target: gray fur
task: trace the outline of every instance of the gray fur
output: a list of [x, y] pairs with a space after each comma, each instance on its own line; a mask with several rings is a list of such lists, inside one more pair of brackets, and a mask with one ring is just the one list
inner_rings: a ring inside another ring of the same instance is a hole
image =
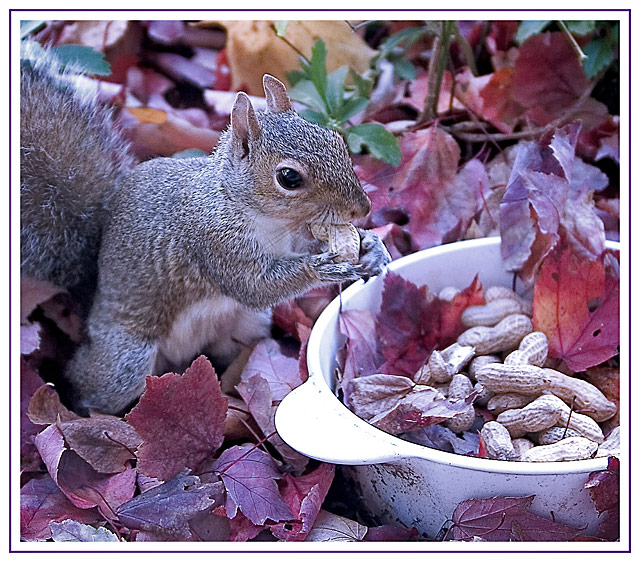
[[[118, 413], [141, 394], [145, 378], [160, 366], [159, 348], [172, 348], [167, 342], [178, 321], [188, 323], [183, 314], [205, 303], [208, 311], [218, 299], [221, 307], [243, 321], [242, 337], [250, 340], [267, 335], [268, 310], [274, 305], [322, 284], [348, 281], [378, 273], [390, 259], [378, 237], [369, 232], [360, 264], [336, 263], [308, 233], [309, 222], [345, 223], [369, 213], [370, 204], [355, 175], [344, 140], [335, 133], [304, 121], [292, 111], [254, 113], [248, 98], [239, 96], [233, 115], [232, 128], [224, 133], [212, 157], [188, 159], [157, 158], [132, 168], [124, 143], [111, 127], [111, 112], [92, 102], [88, 104], [38, 71], [23, 78], [23, 183], [22, 190], [23, 274], [47, 279], [67, 287], [83, 282], [94, 270], [99, 247], [97, 291], [87, 322], [87, 335], [65, 374], [73, 386], [76, 409]], [[274, 180], [277, 168], [284, 162], [299, 169], [305, 180], [303, 188], [290, 192], [279, 187]], [[275, 103], [282, 109], [287, 106], [282, 99]], [[211, 337], [230, 337], [234, 334], [217, 334]]]

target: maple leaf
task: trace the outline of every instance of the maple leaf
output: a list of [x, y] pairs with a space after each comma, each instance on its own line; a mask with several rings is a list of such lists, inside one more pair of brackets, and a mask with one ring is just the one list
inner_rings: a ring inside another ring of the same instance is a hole
[[272, 458], [267, 454], [251, 445], [234, 446], [224, 451], [214, 465], [214, 469], [219, 473], [227, 491], [225, 506], [227, 516], [234, 517], [238, 509], [255, 525], [262, 525], [268, 520], [275, 522], [293, 519], [291, 511], [281, 496], [276, 481], [282, 477]]
[[344, 404], [350, 405], [350, 383], [356, 377], [370, 375], [376, 373], [383, 361], [382, 357], [378, 349], [376, 330], [376, 319], [374, 314], [367, 310], [341, 310], [338, 319], [338, 326], [340, 333], [346, 337], [346, 350], [342, 372], [342, 377], [340, 382], [343, 393]]
[[455, 509], [453, 515], [453, 540], [472, 540], [475, 536], [487, 541], [508, 541], [513, 540], [538, 541], [568, 541], [579, 535], [582, 530], [573, 528], [539, 516], [529, 511], [535, 495], [526, 497], [500, 497], [476, 498], [463, 501]]
[[101, 516], [96, 509], [81, 509], [73, 505], [48, 474], [41, 478], [33, 478], [22, 487], [20, 493], [20, 529], [21, 539], [27, 541], [39, 541], [51, 538], [51, 524], [69, 519], [84, 523], [94, 523], [100, 520]]
[[606, 275], [602, 259], [595, 261], [586, 261], [576, 256], [570, 248], [558, 248], [546, 258], [534, 288], [533, 311], [534, 330], [545, 332], [549, 341], [549, 357], [563, 359], [572, 370], [578, 372], [607, 360], [616, 354], [619, 343], [619, 280], [611, 275]]
[[303, 541], [311, 530], [325, 498], [333, 481], [336, 466], [326, 463], [322, 463], [313, 471], [306, 475], [298, 477], [286, 474], [283, 479], [282, 496], [294, 515], [294, 522], [280, 523], [270, 526], [271, 531], [276, 538], [289, 541]]
[[473, 398], [454, 402], [446, 399], [435, 389], [429, 386], [414, 383], [411, 379], [397, 375], [376, 374], [364, 377], [360, 377], [352, 381], [351, 402], [353, 412], [380, 429], [394, 435], [423, 428], [450, 418], [463, 411]]
[[223, 441], [228, 401], [223, 396], [214, 369], [205, 357], [201, 356], [195, 360], [183, 375], [169, 373], [159, 377], [147, 377], [145, 390], [138, 403], [124, 418], [131, 424], [143, 441], [138, 450], [138, 470], [145, 475], [167, 480], [186, 468], [193, 468], [218, 449]]
[[436, 127], [405, 134], [399, 142], [403, 155], [401, 164], [397, 169], [365, 156], [356, 160], [355, 170], [372, 202], [372, 212], [366, 224], [370, 227], [380, 227], [392, 222], [402, 225], [411, 236], [412, 247], [414, 251], [457, 239], [466, 229], [481, 205], [482, 194], [488, 191], [488, 180], [482, 164], [477, 160], [471, 160], [458, 172], [460, 149], [454, 139], [447, 133]]
[[192, 535], [189, 526], [189, 520], [201, 512], [222, 503], [223, 499], [222, 487], [220, 483], [201, 483], [200, 478], [194, 475], [189, 475], [187, 469], [183, 471], [166, 482], [147, 491], [119, 506], [116, 512], [119, 519], [123, 524], [132, 529], [138, 529], [174, 539], [191, 539]]
[[567, 125], [555, 133], [549, 142], [523, 144], [517, 154], [500, 208], [500, 229], [502, 241], [501, 250], [504, 266], [509, 271], [518, 271], [525, 284], [531, 281], [541, 262], [559, 240], [558, 230], [568, 196], [575, 145], [579, 128], [575, 125]]
[[459, 317], [466, 307], [477, 304], [484, 304], [481, 285], [476, 277], [469, 286], [461, 291], [450, 301], [441, 300], [430, 292], [427, 286], [419, 287], [395, 273], [389, 271], [385, 277], [380, 310], [376, 317], [376, 326], [381, 352], [386, 362], [379, 368], [379, 372], [395, 374], [411, 377], [425, 363], [433, 349], [441, 349], [451, 344], [463, 330]]
[[608, 465], [606, 470], [594, 472], [590, 474], [585, 486], [595, 504], [596, 508], [600, 514], [605, 514], [605, 518], [600, 524], [597, 535], [607, 540], [615, 541], [619, 539], [620, 530], [619, 525], [619, 513], [620, 509], [619, 504], [619, 460], [615, 457], [609, 457], [608, 461]]

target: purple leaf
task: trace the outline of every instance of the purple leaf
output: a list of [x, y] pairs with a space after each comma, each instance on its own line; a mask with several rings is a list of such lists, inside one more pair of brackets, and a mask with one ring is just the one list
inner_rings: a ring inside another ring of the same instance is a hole
[[168, 481], [145, 492], [123, 504], [117, 510], [117, 515], [120, 521], [129, 528], [142, 530], [172, 538], [191, 539], [192, 537], [188, 522], [193, 517], [217, 504], [221, 504], [223, 495], [220, 482], [201, 484], [199, 477], [187, 474], [185, 470]]
[[249, 445], [232, 447], [223, 452], [214, 466], [215, 470], [219, 472], [227, 491], [227, 497], [225, 507], [227, 514], [230, 518], [234, 517], [238, 509], [255, 525], [262, 525], [268, 520], [276, 522], [294, 518], [291, 511], [282, 498], [278, 489], [277, 481], [281, 476], [271, 457], [262, 451]]

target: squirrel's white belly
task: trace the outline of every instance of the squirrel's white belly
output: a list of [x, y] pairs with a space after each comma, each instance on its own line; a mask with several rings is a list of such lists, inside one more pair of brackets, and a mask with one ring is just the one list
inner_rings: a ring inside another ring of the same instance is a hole
[[253, 344], [257, 340], [268, 336], [270, 332], [271, 310], [255, 311], [226, 296], [219, 296], [199, 301], [187, 307], [177, 315], [167, 336], [160, 341], [158, 347], [158, 357], [155, 371], [160, 372], [170, 366], [178, 366], [183, 367], [198, 354], [203, 352], [224, 362], [230, 362], [243, 347]]

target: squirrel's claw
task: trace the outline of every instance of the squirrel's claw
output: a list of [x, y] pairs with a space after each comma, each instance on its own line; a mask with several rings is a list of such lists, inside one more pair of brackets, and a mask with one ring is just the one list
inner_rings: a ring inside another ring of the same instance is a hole
[[372, 231], [359, 229], [361, 240], [361, 249], [360, 264], [363, 268], [363, 277], [367, 278], [373, 276], [381, 274], [386, 266], [391, 261], [391, 257], [384, 244], [378, 235]]

